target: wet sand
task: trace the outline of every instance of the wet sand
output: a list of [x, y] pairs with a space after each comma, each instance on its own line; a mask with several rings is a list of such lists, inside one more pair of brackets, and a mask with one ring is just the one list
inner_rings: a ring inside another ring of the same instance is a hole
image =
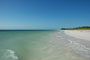
[[78, 42], [84, 45], [89, 48], [90, 48], [90, 30], [63, 30], [64, 34], [65, 34], [67, 39], [73, 39], [73, 40]]

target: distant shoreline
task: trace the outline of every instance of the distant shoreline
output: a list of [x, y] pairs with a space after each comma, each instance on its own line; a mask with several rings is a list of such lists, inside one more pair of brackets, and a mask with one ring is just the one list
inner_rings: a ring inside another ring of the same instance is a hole
[[79, 27], [71, 28], [61, 28], [61, 30], [90, 30], [90, 26], [81, 26], [83, 27]]

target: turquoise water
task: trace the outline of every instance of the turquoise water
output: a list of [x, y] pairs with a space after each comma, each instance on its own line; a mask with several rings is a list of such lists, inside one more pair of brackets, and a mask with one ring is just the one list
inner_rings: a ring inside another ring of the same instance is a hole
[[90, 60], [89, 48], [84, 47], [86, 46], [81, 45], [78, 43], [74, 41], [70, 40], [66, 38], [62, 35], [63, 33], [59, 31], [0, 31], [0, 60]]

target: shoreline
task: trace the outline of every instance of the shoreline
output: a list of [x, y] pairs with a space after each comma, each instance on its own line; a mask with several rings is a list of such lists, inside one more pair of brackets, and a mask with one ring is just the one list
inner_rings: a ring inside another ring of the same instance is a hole
[[70, 40], [75, 41], [89, 48], [90, 48], [90, 30], [62, 30], [64, 34], [65, 37]]
[[75, 38], [86, 40], [90, 41], [90, 30], [62, 30], [65, 34]]

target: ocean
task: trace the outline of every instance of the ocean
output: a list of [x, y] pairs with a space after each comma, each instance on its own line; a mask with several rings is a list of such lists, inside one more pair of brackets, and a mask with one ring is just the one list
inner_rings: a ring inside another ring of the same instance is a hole
[[31, 30], [33, 31], [11, 31], [7, 30], [9, 31], [0, 31], [0, 60], [90, 60], [90, 49], [79, 43], [76, 43], [78, 42], [72, 40], [65, 37], [63, 32], [61, 31], [38, 31], [40, 30], [36, 31]]

